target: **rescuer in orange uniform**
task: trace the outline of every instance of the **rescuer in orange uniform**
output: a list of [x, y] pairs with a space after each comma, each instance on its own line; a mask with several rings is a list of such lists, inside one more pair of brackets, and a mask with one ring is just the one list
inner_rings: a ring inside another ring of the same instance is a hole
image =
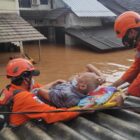
[[[32, 64], [27, 60], [22, 58], [18, 58], [16, 59], [10, 60], [8, 64], [6, 69], [7, 71], [7, 76], [11, 81], [10, 85], [8, 87], [8, 91], [13, 94], [14, 92], [13, 101], [12, 112], [29, 112], [36, 111], [34, 112], [42, 111], [40, 112], [47, 111], [56, 110], [56, 108], [44, 103], [38, 99], [35, 95], [30, 93], [31, 88], [38, 87], [40, 86], [38, 85], [32, 85], [32, 77], [34, 76], [38, 76], [39, 74]], [[10, 125], [14, 126], [18, 126], [26, 122], [31, 119], [38, 119], [42, 118], [44, 120], [48, 123], [52, 123], [54, 122], [61, 121], [69, 119], [76, 117], [80, 113], [72, 112], [62, 112], [60, 113], [48, 113], [28, 114], [11, 114], [10, 117]], [[16, 91], [16, 95], [15, 93]]]
[[118, 38], [122, 38], [122, 41], [125, 46], [132, 47], [136, 47], [136, 51], [135, 60], [128, 70], [124, 73], [122, 77], [113, 83], [114, 84], [112, 85], [117, 87], [126, 82], [129, 82], [130, 84], [128, 88], [128, 94], [133, 95], [131, 96], [136, 96], [140, 97], [140, 15], [137, 13], [132, 11], [128, 11], [123, 13], [119, 16], [118, 16], [115, 22], [114, 29], [116, 33]]

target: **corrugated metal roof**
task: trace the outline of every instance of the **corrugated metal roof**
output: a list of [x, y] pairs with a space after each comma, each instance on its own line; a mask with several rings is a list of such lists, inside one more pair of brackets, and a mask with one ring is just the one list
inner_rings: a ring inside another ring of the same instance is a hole
[[86, 46], [92, 49], [92, 50], [103, 51], [113, 50], [127, 48], [125, 47], [124, 47], [121, 41], [121, 39], [117, 39], [112, 27], [96, 27], [92, 28], [88, 28], [74, 29], [68, 29], [65, 31], [66, 33], [67, 34], [78, 39], [86, 45], [84, 46]]
[[9, 42], [22, 41], [37, 40], [46, 39], [46, 37], [45, 37], [34, 28], [27, 22], [22, 18], [16, 14], [2, 14], [1, 12], [0, 17], [0, 43]]
[[[109, 110], [99, 111], [93, 113], [87, 114], [82, 115], [70, 121], [64, 123], [60, 122], [48, 125], [48, 124], [39, 123], [39, 124], [28, 123], [14, 130], [7, 128], [3, 129], [0, 133], [0, 139], [3, 140], [139, 140], [140, 138], [140, 114], [136, 113], [129, 110], [122, 109], [118, 109], [114, 110], [110, 109]], [[135, 104], [135, 106], [139, 106], [140, 104], [140, 98], [130, 96], [125, 102], [126, 105], [126, 103], [130, 105]], [[140, 109], [139, 112], [140, 113]]]
[[100, 2], [108, 8], [113, 12], [117, 14], [118, 15], [126, 11], [132, 10], [133, 11], [140, 13], [140, 0], [97, 0]]
[[22, 10], [21, 9], [20, 14], [24, 19], [31, 20], [41, 20], [45, 19], [54, 20], [65, 14], [69, 12], [71, 10], [68, 8], [56, 8], [58, 9], [50, 10], [51, 11], [45, 10]]
[[72, 10], [77, 16], [82, 17], [103, 17], [114, 16], [116, 15], [107, 8], [99, 2], [96, 0], [63, 0]]

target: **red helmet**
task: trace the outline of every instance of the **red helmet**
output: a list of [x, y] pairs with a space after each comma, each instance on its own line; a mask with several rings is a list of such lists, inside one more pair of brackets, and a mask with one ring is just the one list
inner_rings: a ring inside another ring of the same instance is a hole
[[6, 68], [7, 76], [10, 77], [15, 77], [20, 76], [23, 72], [28, 71], [33, 71], [34, 73], [33, 75], [36, 76], [38, 75], [36, 73], [35, 75], [35, 69], [33, 65], [29, 60], [21, 58], [15, 58], [17, 59], [10, 60]]
[[123, 13], [119, 16], [118, 16], [115, 22], [114, 26], [114, 30], [119, 38], [123, 38], [128, 30], [132, 28], [140, 27], [140, 15], [137, 13], [133, 11], [128, 11]]

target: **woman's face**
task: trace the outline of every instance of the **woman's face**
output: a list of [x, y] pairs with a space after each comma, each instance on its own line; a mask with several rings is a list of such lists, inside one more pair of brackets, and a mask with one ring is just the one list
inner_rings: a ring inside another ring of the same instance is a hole
[[98, 76], [94, 73], [88, 72], [86, 72], [84, 73], [78, 76], [80, 77], [77, 78], [77, 82], [79, 83], [77, 83], [81, 90], [85, 90], [87, 92], [94, 90], [99, 86], [99, 80], [98, 82], [99, 77], [100, 76]]

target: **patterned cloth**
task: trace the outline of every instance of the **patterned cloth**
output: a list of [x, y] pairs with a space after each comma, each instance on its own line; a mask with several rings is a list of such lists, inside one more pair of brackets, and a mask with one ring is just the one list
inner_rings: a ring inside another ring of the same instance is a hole
[[78, 105], [79, 106], [87, 106], [96, 105], [100, 105], [106, 103], [114, 93], [116, 90], [116, 88], [111, 86], [107, 87], [100, 87], [96, 89], [96, 90], [89, 93], [89, 96], [85, 97], [86, 98], [81, 99]]
[[78, 105], [78, 104], [82, 98], [86, 97], [86, 95], [82, 94], [78, 92], [77, 92], [75, 87], [76, 83], [75, 82], [77, 81], [70, 81], [72, 82], [68, 82], [56, 85], [56, 86], [50, 89], [49, 94], [49, 99], [51, 103], [53, 103], [54, 106], [59, 107], [72, 107]]

